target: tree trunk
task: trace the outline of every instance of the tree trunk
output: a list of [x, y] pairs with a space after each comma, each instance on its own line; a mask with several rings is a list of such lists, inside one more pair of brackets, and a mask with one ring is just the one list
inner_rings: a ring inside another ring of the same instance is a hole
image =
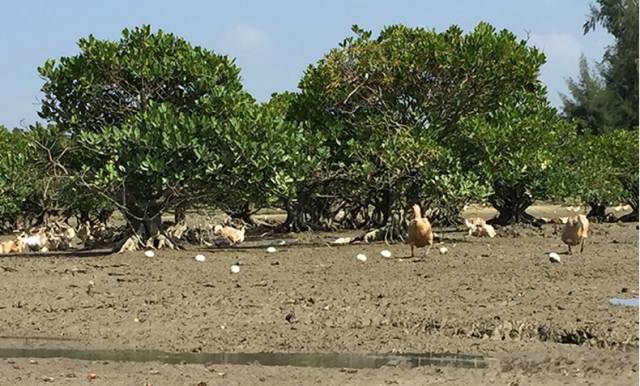
[[639, 201], [638, 188], [637, 181], [634, 181], [626, 184], [627, 196], [627, 203], [631, 206], [632, 212], [619, 218], [618, 221], [627, 222], [637, 222], [639, 219]]
[[104, 210], [100, 210], [97, 216], [98, 221], [102, 224], [107, 225], [109, 219], [112, 215], [113, 214], [113, 210], [109, 209], [102, 209]]
[[34, 224], [31, 226], [36, 227], [42, 226], [45, 222], [46, 215], [46, 211], [44, 210], [41, 212], [36, 216]]
[[90, 217], [89, 212], [88, 210], [80, 210], [79, 214], [78, 223], [81, 224], [85, 224], [85, 223], [90, 221]]
[[602, 203], [592, 202], [590, 204], [589, 202], [590, 208], [590, 210], [587, 215], [588, 218], [593, 218], [597, 219], [598, 222], [604, 222], [606, 218], [606, 212], [605, 214], [606, 206], [606, 205]]
[[638, 222], [639, 220], [639, 214], [638, 210], [635, 210], [628, 214], [621, 216], [618, 220], [618, 221], [625, 222]]
[[185, 222], [186, 220], [186, 207], [181, 205], [177, 207], [176, 207], [174, 215], [174, 223], [176, 224], [180, 224]]
[[632, 199], [628, 201], [629, 205], [631, 206], [632, 212], [633, 213], [635, 213], [637, 220], [637, 216], [639, 211], [639, 198], [637, 197], [633, 197]]
[[140, 250], [144, 248], [159, 249], [167, 247], [173, 249], [177, 248], [176, 241], [171, 236], [165, 233], [161, 221], [161, 214], [158, 210], [154, 212], [158, 213], [154, 217], [143, 216], [141, 220], [134, 217], [125, 215], [128, 223], [131, 227], [132, 231], [126, 234], [124, 238], [117, 242], [114, 250], [120, 252]]
[[433, 225], [444, 226], [456, 226], [461, 224], [464, 222], [461, 215], [462, 209], [465, 205], [448, 205], [448, 206], [440, 208], [435, 209], [426, 207], [423, 213], [431, 212], [429, 219]]
[[285, 202], [285, 207], [287, 214], [286, 219], [284, 223], [285, 231], [294, 232], [299, 232], [309, 230], [304, 219], [304, 213], [300, 205], [289, 202]]
[[638, 191], [634, 186], [629, 189], [630, 194], [627, 203], [631, 206], [632, 212], [619, 218], [619, 221], [626, 222], [639, 222], [639, 200]]
[[159, 234], [162, 228], [161, 219], [161, 215], [158, 214], [154, 217], [145, 217], [141, 220], [134, 218], [128, 217], [127, 220], [133, 231], [141, 240], [143, 243]]
[[388, 189], [383, 189], [382, 201], [380, 207], [381, 215], [382, 213], [382, 218], [378, 225], [383, 226], [388, 224], [392, 214], [393, 196], [392, 192]]
[[534, 217], [526, 213], [526, 210], [534, 201], [531, 196], [523, 192], [518, 192], [514, 190], [506, 194], [498, 196], [495, 195], [489, 200], [498, 212], [495, 218], [491, 219], [488, 223], [498, 225], [509, 225], [517, 223], [534, 224], [538, 224], [540, 221]]
[[626, 222], [638, 222], [639, 220], [639, 200], [637, 195], [635, 195], [630, 198], [627, 202], [631, 207], [631, 213], [625, 215], [620, 217], [617, 221]]
[[254, 220], [251, 217], [252, 209], [250, 203], [246, 203], [236, 208], [230, 208], [225, 212], [232, 218], [238, 219], [242, 220], [245, 224], [252, 225], [250, 226], [256, 225]]
[[420, 198], [421, 190], [420, 185], [417, 183], [412, 183], [407, 190], [406, 197], [406, 207], [410, 213], [411, 211], [411, 207], [416, 204], [421, 204], [420, 202]]
[[161, 216], [159, 214], [156, 216], [151, 218], [147, 217], [142, 220], [138, 222], [137, 227], [139, 235], [144, 239], [148, 239], [158, 235], [162, 228], [161, 220]]

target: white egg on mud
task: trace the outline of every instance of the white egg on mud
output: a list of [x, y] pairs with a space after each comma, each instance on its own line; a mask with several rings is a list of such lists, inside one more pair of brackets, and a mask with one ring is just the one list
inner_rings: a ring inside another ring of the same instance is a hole
[[154, 257], [155, 253], [151, 250], [148, 250], [144, 252], [145, 256], [148, 257]]
[[200, 255], [200, 254], [195, 256], [195, 260], [199, 262], [204, 262], [206, 259], [204, 255]]
[[443, 246], [439, 248], [439, 252], [442, 254], [446, 254], [448, 252], [448, 248]]
[[388, 258], [392, 256], [392, 253], [388, 250], [382, 250], [380, 253], [382, 257]]
[[232, 265], [230, 269], [232, 273], [239, 273], [240, 271], [240, 266], [236, 264], [234, 265]]
[[358, 254], [356, 257], [357, 260], [363, 262], [367, 261], [367, 256], [363, 254]]
[[276, 252], [276, 248], [272, 246], [269, 247], [265, 250], [269, 253], [274, 253]]
[[557, 253], [553, 252], [549, 253], [549, 260], [553, 263], [559, 263], [561, 262], [561, 258], [560, 257]]

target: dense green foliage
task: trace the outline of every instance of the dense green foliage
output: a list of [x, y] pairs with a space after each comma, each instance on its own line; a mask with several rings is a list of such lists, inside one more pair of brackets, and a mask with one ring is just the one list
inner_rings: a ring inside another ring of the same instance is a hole
[[308, 131], [322, 134], [329, 156], [325, 180], [317, 184], [317, 196], [326, 197], [323, 187], [330, 183], [332, 195], [339, 202], [333, 209], [344, 208], [356, 218], [359, 213], [366, 221], [369, 207], [374, 207], [373, 225], [384, 225], [394, 210], [403, 209], [417, 202], [424, 203], [431, 213], [445, 222], [454, 222], [465, 202], [486, 198], [488, 186], [475, 173], [464, 172], [465, 162], [455, 148], [460, 122], [470, 117], [484, 117], [512, 99], [515, 93], [533, 93], [541, 87], [536, 75], [545, 59], [543, 55], [507, 31], [496, 32], [489, 24], [481, 23], [472, 32], [465, 34], [455, 26], [442, 33], [424, 29], [393, 26], [383, 29], [377, 39], [372, 39], [371, 34], [354, 27], [355, 36], [347, 39], [307, 70], [300, 84], [301, 93], [293, 105], [291, 116], [307, 124]]
[[605, 139], [608, 148], [610, 152], [611, 161], [614, 166], [612, 176], [620, 185], [622, 189], [622, 201], [628, 203], [632, 208], [632, 213], [627, 217], [634, 221], [638, 221], [639, 175], [639, 151], [638, 132], [620, 129], [610, 133]]
[[[100, 218], [106, 219], [114, 209], [109, 202], [85, 188], [77, 184], [70, 178], [58, 178], [50, 158], [55, 152], [55, 139], [49, 135], [52, 128], [37, 125], [29, 131], [15, 130], [11, 132], [0, 126], [0, 150], [3, 154], [0, 158], [0, 227], [5, 230], [13, 230], [42, 224], [48, 221], [74, 217], [81, 221], [96, 221]], [[48, 145], [54, 152], [43, 151], [42, 145]]]
[[274, 95], [269, 102], [258, 105], [251, 103], [244, 107], [242, 117], [237, 121], [232, 121], [228, 138], [221, 148], [228, 148], [228, 153], [220, 154], [221, 162], [224, 157], [228, 160], [224, 167], [227, 172], [218, 174], [224, 178], [216, 190], [219, 194], [209, 200], [209, 204], [250, 222], [249, 214], [265, 207], [286, 208], [294, 203], [297, 187], [304, 185], [307, 177], [312, 174], [319, 163], [317, 153], [313, 151], [314, 145], [305, 135], [301, 125], [286, 120], [286, 114], [291, 98], [290, 94]]
[[1, 126], [0, 127], [0, 172], [0, 228], [4, 230], [14, 229], [29, 217], [37, 216], [41, 211], [41, 206], [37, 197], [37, 185], [39, 174], [33, 166], [27, 150], [29, 145], [27, 134], [17, 131], [12, 132]]
[[568, 198], [572, 197], [591, 206], [591, 216], [602, 219], [606, 218], [604, 210], [607, 205], [616, 204], [623, 202], [631, 205], [633, 213], [629, 217], [637, 216], [638, 208], [638, 155], [639, 151], [637, 133], [626, 129], [617, 129], [598, 135], [587, 134], [578, 137], [574, 151], [567, 156], [574, 166], [573, 170], [574, 190], [564, 196]]
[[586, 57], [581, 56], [579, 64], [579, 75], [577, 80], [570, 79], [566, 82], [572, 98], [561, 95], [564, 116], [574, 121], [579, 133], [589, 133], [596, 134], [603, 131], [608, 127], [611, 127], [610, 116], [607, 112], [607, 95], [604, 91], [605, 87], [604, 83], [599, 73], [592, 71], [589, 67]]
[[[80, 39], [78, 55], [48, 61], [38, 70], [44, 80], [41, 116], [49, 122], [25, 132], [0, 131], [0, 219], [6, 227], [15, 227], [18, 220], [41, 221], [48, 214], [77, 218], [82, 221], [103, 221], [115, 208], [123, 213], [132, 229], [149, 238], [163, 230], [160, 215], [173, 210], [179, 222], [186, 210], [199, 205], [219, 209], [250, 222], [252, 213], [266, 207], [286, 209], [288, 230], [346, 227], [390, 226], [400, 230], [407, 208], [419, 202], [435, 224], [456, 223], [461, 209], [470, 202], [489, 202], [498, 209], [497, 224], [535, 221], [524, 211], [537, 199], [584, 201], [595, 206], [623, 201], [631, 203], [637, 216], [638, 168], [638, 143], [633, 131], [613, 130], [605, 89], [613, 87], [608, 78], [591, 72], [583, 59], [579, 81], [569, 84], [575, 102], [565, 101], [565, 113], [574, 119], [567, 123], [549, 105], [538, 77], [545, 56], [507, 31], [498, 31], [482, 22], [467, 34], [454, 26], [443, 32], [397, 25], [384, 28], [378, 37], [359, 29], [306, 70], [296, 93], [273, 94], [269, 102], [257, 103], [241, 87], [239, 71], [232, 60], [160, 31], [152, 32], [148, 26], [123, 31], [120, 41]], [[594, 20], [603, 24], [612, 17], [594, 12]], [[606, 135], [576, 135], [601, 131], [593, 128], [606, 128]]]
[[95, 40], [92, 36], [79, 42], [80, 54], [60, 60], [58, 64], [51, 60], [38, 70], [46, 81], [43, 87], [44, 97], [41, 116], [55, 123], [58, 137], [66, 137], [68, 144], [59, 166], [83, 186], [107, 198], [122, 211], [136, 230], [143, 224], [142, 234], [152, 235], [158, 232], [161, 212], [222, 195], [229, 179], [227, 174], [236, 164], [236, 147], [244, 144], [244, 138], [239, 137], [238, 130], [243, 123], [243, 114], [254, 101], [241, 87], [238, 68], [227, 58], [198, 47], [193, 47], [184, 40], [163, 32], [151, 33], [149, 27], [145, 26], [132, 31], [124, 30], [120, 42]]
[[571, 189], [570, 168], [564, 154], [573, 151], [575, 131], [573, 127], [560, 119], [544, 97], [529, 93], [508, 102], [486, 115], [469, 118], [463, 121], [458, 148], [461, 156], [470, 169], [474, 170], [493, 188], [488, 200], [499, 212], [496, 222], [503, 224], [517, 222], [529, 221], [533, 220], [525, 211], [535, 200], [560, 198], [566, 191]]
[[579, 130], [599, 133], [618, 128], [638, 128], [638, 60], [639, 56], [638, 45], [638, 17], [639, 9], [637, 0], [597, 0], [597, 6], [592, 6], [590, 15], [583, 28], [586, 34], [601, 24], [614, 37], [615, 43], [607, 48], [602, 61], [596, 68], [597, 72], [591, 72], [585, 59], [581, 60], [578, 80], [568, 80], [571, 97], [563, 96], [564, 114], [568, 118], [577, 120]]
[[[595, 70], [591, 70], [585, 58], [581, 58], [578, 80], [569, 79], [568, 83], [570, 97], [563, 95], [563, 113], [565, 117], [576, 123], [578, 132], [586, 137], [579, 139], [578, 147], [585, 154], [580, 164], [584, 166], [578, 169], [581, 198], [591, 206], [590, 214], [595, 217], [605, 218], [604, 209], [608, 203], [622, 201], [630, 203], [634, 210], [629, 218], [637, 218], [637, 207], [638, 87], [638, 0], [599, 0], [596, 5], [592, 5], [590, 14], [583, 27], [585, 34], [601, 25], [614, 36], [615, 43], [607, 48], [601, 62], [596, 65]], [[621, 172], [632, 179], [625, 182], [621, 181]], [[619, 132], [620, 128], [635, 131], [627, 134]], [[602, 135], [601, 139], [587, 134]], [[626, 154], [624, 160], [620, 160], [621, 154]], [[616, 130], [615, 134], [608, 133]]]

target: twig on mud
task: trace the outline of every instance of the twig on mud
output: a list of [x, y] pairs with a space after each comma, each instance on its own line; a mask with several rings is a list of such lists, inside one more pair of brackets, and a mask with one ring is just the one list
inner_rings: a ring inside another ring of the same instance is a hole
[[120, 263], [122, 264], [101, 265], [97, 264], [85, 264], [88, 266], [99, 269], [110, 268], [128, 267], [131, 265], [124, 263]]
[[330, 249], [334, 249], [336, 248], [332, 247], [330, 243], [325, 241], [325, 245]]

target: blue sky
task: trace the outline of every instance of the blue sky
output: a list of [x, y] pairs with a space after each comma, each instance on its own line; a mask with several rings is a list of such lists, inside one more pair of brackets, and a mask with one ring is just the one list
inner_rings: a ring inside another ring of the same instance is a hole
[[396, 24], [434, 28], [441, 32], [453, 23], [468, 31], [481, 21], [487, 21], [498, 29], [507, 28], [521, 38], [529, 37], [529, 43], [543, 50], [547, 56], [547, 62], [541, 72], [541, 78], [547, 86], [551, 103], [560, 107], [559, 92], [566, 92], [565, 78], [577, 75], [579, 57], [582, 52], [592, 61], [601, 59], [604, 48], [612, 42], [612, 38], [601, 28], [584, 36], [581, 29], [589, 9], [589, 2], [584, 0], [525, 0], [393, 1], [372, 0], [260, 1], [256, 0], [216, 1], [157, 1], [137, 0], [84, 1], [74, 0], [44, 1], [5, 1], [2, 6], [0, 37], [0, 123], [10, 128], [28, 125], [38, 120], [41, 81], [36, 70], [46, 59], [77, 54], [77, 40], [91, 33], [102, 39], [118, 39], [122, 28], [146, 24], [177, 34], [192, 43], [236, 58], [245, 88], [261, 101], [268, 99], [271, 93], [295, 89], [304, 69], [349, 35], [352, 23], [377, 34], [384, 25]]

